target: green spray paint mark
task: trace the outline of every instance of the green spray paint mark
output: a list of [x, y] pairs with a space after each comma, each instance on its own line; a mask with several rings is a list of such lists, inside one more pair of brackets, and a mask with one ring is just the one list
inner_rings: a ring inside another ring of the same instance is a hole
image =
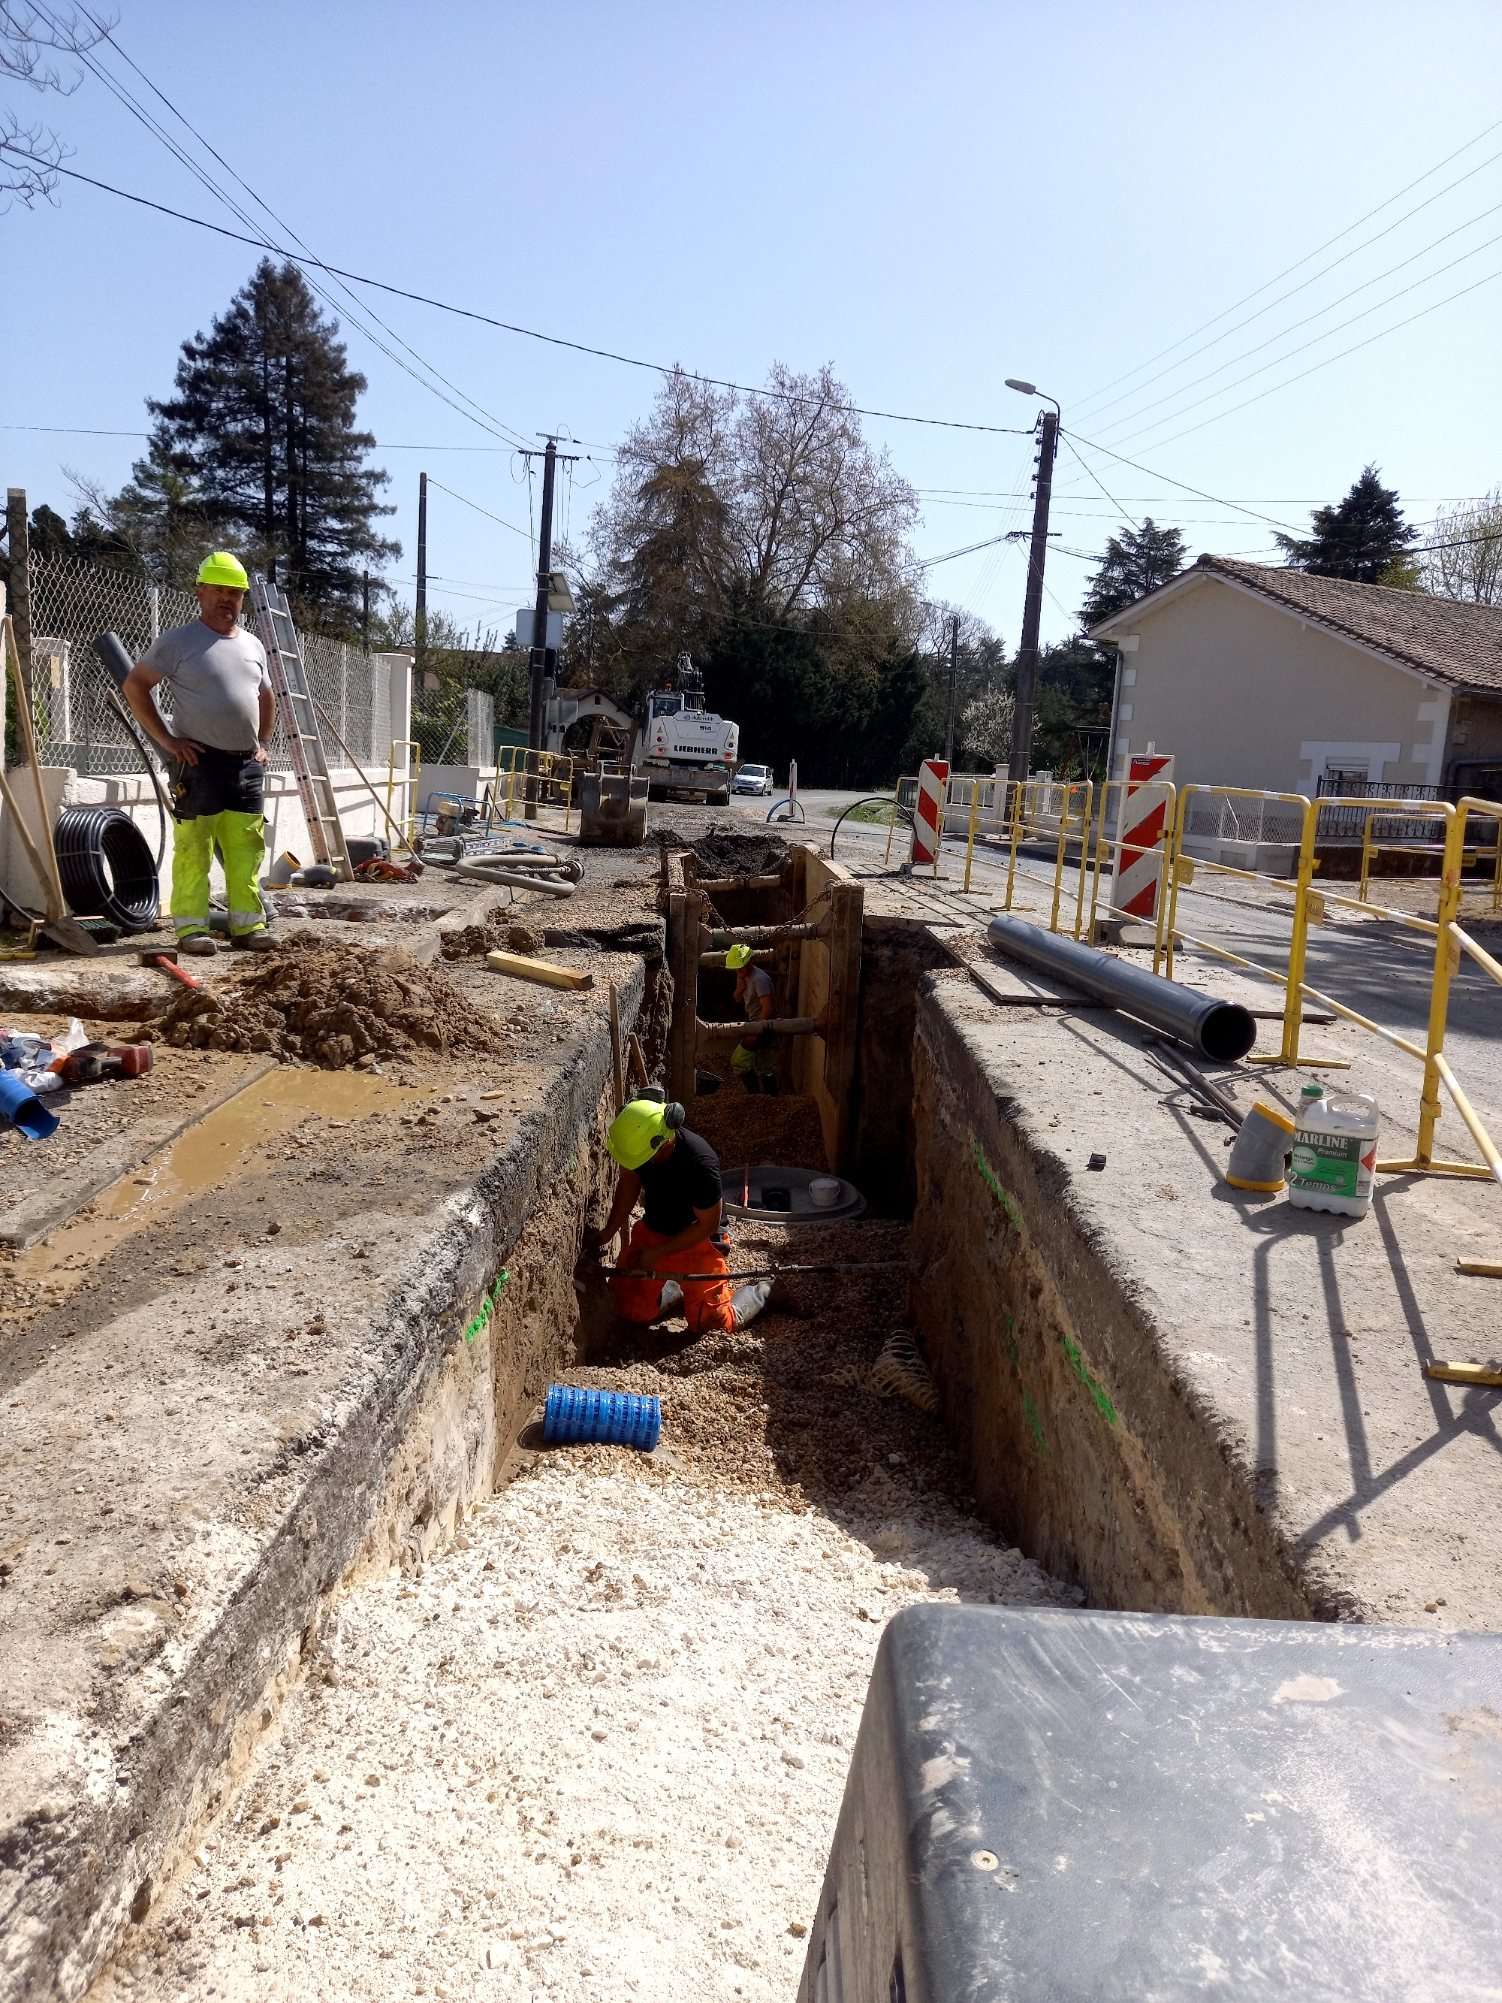
[[1024, 1389], [1022, 1393], [1022, 1402], [1025, 1419], [1039, 1454], [1044, 1457], [1049, 1453], [1039, 1415], [1030, 1394]]
[[977, 1167], [983, 1180], [993, 1196], [1003, 1209], [1015, 1229], [1020, 1233], [1022, 1229], [1022, 1220], [1014, 1202], [1000, 1183], [977, 1140], [972, 1135], [972, 1147]]
[[1081, 1347], [1066, 1336], [1061, 1336], [1061, 1341], [1072, 1369], [1087, 1389], [1101, 1413], [1111, 1425], [1117, 1424], [1117, 1412], [1111, 1399], [1103, 1386], [1084, 1363]]
[[485, 1328], [491, 1318], [509, 1274], [506, 1269], [501, 1269], [491, 1287], [482, 1298], [481, 1306], [464, 1330], [463, 1338], [467, 1345]]

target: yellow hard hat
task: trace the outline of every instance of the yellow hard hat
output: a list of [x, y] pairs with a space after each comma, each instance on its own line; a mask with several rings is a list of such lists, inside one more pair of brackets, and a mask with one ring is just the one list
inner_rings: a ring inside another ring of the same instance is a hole
[[683, 1108], [675, 1103], [665, 1103], [661, 1097], [639, 1097], [628, 1102], [617, 1115], [608, 1129], [606, 1146], [610, 1155], [622, 1168], [634, 1171], [649, 1162], [671, 1138], [673, 1133], [683, 1122]]
[[201, 565], [196, 578], [200, 585], [220, 586], [244, 591], [249, 589], [249, 579], [239, 560], [231, 552], [219, 551], [208, 556]]
[[737, 944], [730, 947], [726, 955], [725, 964], [728, 969], [739, 970], [750, 963], [753, 956], [751, 946], [744, 944]]

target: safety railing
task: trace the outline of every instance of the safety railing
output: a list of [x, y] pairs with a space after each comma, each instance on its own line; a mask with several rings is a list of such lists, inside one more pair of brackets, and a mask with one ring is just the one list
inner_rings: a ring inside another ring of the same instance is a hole
[[563, 807], [564, 829], [568, 831], [574, 788], [574, 762], [567, 753], [551, 753], [518, 746], [502, 746], [496, 782], [504, 820], [515, 820], [518, 806], [524, 810], [544, 804]]
[[[1420, 816], [1394, 811], [1391, 805], [1369, 811], [1363, 821], [1360, 891], [1361, 900], [1366, 903], [1373, 860], [1384, 854], [1415, 858], [1428, 855], [1444, 857], [1446, 843], [1388, 835], [1387, 839], [1377, 839], [1373, 831], [1379, 823], [1396, 822], [1409, 827], [1418, 822], [1443, 823], [1445, 817], [1441, 808], [1429, 808]], [[1502, 834], [1498, 834], [1490, 848], [1465, 848], [1462, 859], [1463, 870], [1489, 858], [1494, 864], [1489, 887], [1490, 909], [1492, 913], [1502, 912]], [[1439, 879], [1411, 877], [1409, 883], [1438, 886]]]
[[[415, 839], [417, 818], [415, 807], [418, 796], [422, 757], [420, 744], [414, 739], [392, 740], [389, 753], [385, 806], [385, 815], [388, 826], [393, 824], [392, 806], [394, 795], [398, 787], [405, 793], [405, 802], [400, 820], [404, 836], [409, 844]], [[399, 769], [397, 759], [398, 751], [410, 754]]]
[[[1085, 891], [1088, 878], [1095, 792], [1092, 782], [1038, 779], [1017, 782], [1012, 788], [1005, 901], [1005, 910], [1014, 909], [1019, 853], [1028, 843], [1052, 846], [1055, 853], [1048, 929], [1057, 932], [1066, 894], [1066, 873], [1074, 878], [1074, 907], [1070, 928], [1073, 938], [1080, 938], [1085, 916]], [[1077, 865], [1070, 862], [1071, 845], [1077, 854]]]

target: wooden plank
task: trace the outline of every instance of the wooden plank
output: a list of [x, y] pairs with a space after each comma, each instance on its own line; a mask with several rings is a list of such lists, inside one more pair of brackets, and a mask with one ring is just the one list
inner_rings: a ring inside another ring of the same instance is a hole
[[674, 987], [667, 1055], [669, 1097], [685, 1103], [693, 1096], [695, 1059], [694, 1025], [697, 1013], [697, 953], [690, 936], [691, 921], [696, 929], [696, 919], [691, 918], [689, 894], [684, 888], [669, 888], [667, 904], [668, 964]]
[[580, 990], [593, 988], [595, 979], [593, 973], [576, 970], [539, 959], [493, 948], [486, 955], [487, 964], [500, 973], [520, 979], [561, 989]]
[[1481, 1365], [1469, 1363], [1430, 1361], [1424, 1365], [1424, 1376], [1433, 1381], [1485, 1387], [1502, 1387], [1502, 1367], [1495, 1365]]
[[853, 1100], [858, 1057], [858, 1026], [863, 908], [863, 891], [859, 885], [848, 881], [832, 887], [832, 935], [829, 942], [831, 964], [828, 1009], [830, 1028], [825, 1037], [825, 1086], [832, 1117], [832, 1131], [827, 1136], [830, 1168], [842, 1173], [849, 1164]]

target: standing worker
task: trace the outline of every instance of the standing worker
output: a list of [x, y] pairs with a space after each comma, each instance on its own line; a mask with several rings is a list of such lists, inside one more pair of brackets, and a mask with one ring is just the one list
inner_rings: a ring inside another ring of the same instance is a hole
[[[217, 951], [209, 925], [209, 868], [216, 845], [223, 861], [232, 946], [264, 951], [271, 946], [258, 881], [264, 857], [263, 785], [276, 707], [261, 641], [237, 623], [249, 581], [237, 557], [221, 550], [206, 558], [199, 570], [196, 591], [201, 616], [191, 624], [163, 631], [126, 677], [122, 692], [140, 724], [172, 758], [171, 787], [175, 824], [170, 908], [179, 946], [186, 953], [204, 955]], [[169, 690], [171, 728], [164, 722], [152, 692], [162, 682]]]
[[[776, 1281], [762, 1280], [732, 1288], [728, 1265], [718, 1240], [722, 1218], [722, 1191], [719, 1160], [707, 1142], [684, 1126], [684, 1109], [654, 1089], [626, 1103], [607, 1131], [607, 1150], [622, 1172], [605, 1226], [584, 1232], [585, 1248], [598, 1251], [625, 1228], [639, 1200], [644, 1200], [644, 1218], [634, 1226], [612, 1277], [616, 1307], [625, 1320], [645, 1324], [681, 1309], [693, 1335], [745, 1328], [772, 1301]], [[713, 1275], [677, 1283], [670, 1274]]]
[[[726, 953], [725, 965], [736, 974], [734, 1000], [742, 1008], [750, 1025], [771, 1021], [773, 1014], [773, 982], [764, 969], [754, 964], [750, 945], [735, 944]], [[732, 1068], [748, 1092], [777, 1096], [780, 1090], [771, 1032], [751, 1027], [732, 1051]]]

